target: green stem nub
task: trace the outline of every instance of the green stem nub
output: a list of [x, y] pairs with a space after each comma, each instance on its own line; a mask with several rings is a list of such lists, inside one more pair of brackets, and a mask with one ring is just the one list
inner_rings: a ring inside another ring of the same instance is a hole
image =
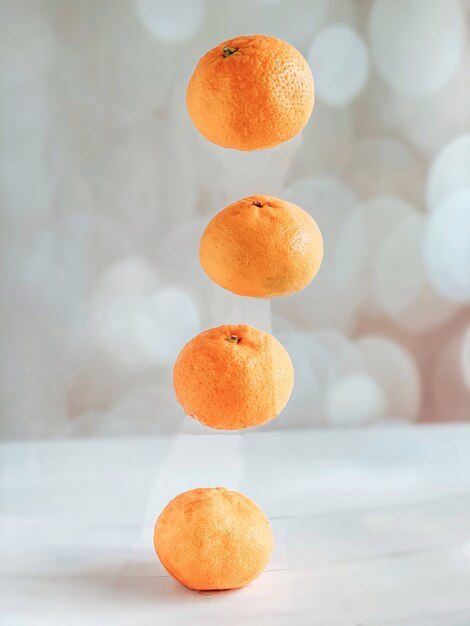
[[231, 343], [237, 344], [240, 340], [240, 339], [238, 336], [232, 335], [228, 337], [227, 338], [226, 340]]
[[223, 54], [224, 58], [225, 58], [239, 50], [238, 49], [229, 47], [224, 47], [223, 50]]

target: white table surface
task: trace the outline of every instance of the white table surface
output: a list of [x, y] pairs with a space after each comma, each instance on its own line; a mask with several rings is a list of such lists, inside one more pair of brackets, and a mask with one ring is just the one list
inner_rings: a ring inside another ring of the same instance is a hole
[[[171, 438], [2, 444], [1, 449], [1, 544], [0, 623], [4, 626], [140, 626], [248, 624], [342, 626], [470, 626], [470, 426], [443, 427], [392, 427], [359, 431], [258, 432], [249, 434], [189, 436]], [[260, 504], [272, 521], [276, 548], [266, 571], [248, 587], [236, 591], [213, 593], [191, 592], [168, 576], [153, 552], [152, 538], [154, 521], [167, 501], [186, 488], [220, 485], [243, 491]]]

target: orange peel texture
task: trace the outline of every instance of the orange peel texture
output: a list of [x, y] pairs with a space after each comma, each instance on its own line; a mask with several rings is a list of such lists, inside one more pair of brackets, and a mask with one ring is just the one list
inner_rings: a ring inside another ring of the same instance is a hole
[[173, 499], [164, 509], [156, 522], [154, 534], [154, 546], [161, 563], [172, 576], [189, 588], [199, 590], [218, 590], [239, 588], [251, 582], [264, 570], [271, 556], [273, 541], [270, 523], [263, 511], [251, 500], [241, 493], [220, 488], [199, 488], [182, 493]]
[[259, 426], [271, 420], [281, 412], [287, 403], [293, 387], [294, 375], [292, 363], [286, 349], [271, 335], [247, 325], [225, 325], [217, 328], [206, 330], [195, 337], [183, 347], [174, 365], [173, 380], [176, 396], [186, 413], [209, 427], [226, 430], [235, 430]]
[[237, 37], [222, 43], [208, 52], [200, 59], [188, 84], [186, 100], [188, 111], [194, 125], [205, 138], [219, 146], [247, 151], [271, 148], [290, 139], [300, 132], [310, 117], [314, 102], [314, 85], [311, 71], [304, 57], [291, 45], [274, 37], [259, 35]]
[[323, 255], [323, 242], [320, 230], [314, 219], [305, 211], [294, 204], [271, 196], [256, 195], [235, 202], [218, 213], [209, 223], [202, 236], [200, 244], [200, 260], [205, 273], [221, 287], [241, 296], [264, 297], [287, 295], [299, 291], [308, 285], [320, 268]]

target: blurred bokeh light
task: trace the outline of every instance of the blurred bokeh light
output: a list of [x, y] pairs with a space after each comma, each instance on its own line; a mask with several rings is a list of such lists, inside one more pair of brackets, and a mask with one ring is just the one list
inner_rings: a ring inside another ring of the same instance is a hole
[[199, 30], [203, 23], [205, 15], [206, 5], [205, 0], [174, 0], [170, 3], [163, 0], [136, 0], [136, 8], [138, 14], [146, 28], [158, 39], [162, 40], [169, 43], [183, 41], [190, 38]]
[[465, 16], [462, 5], [458, 0], [408, 0], [406, 4], [395, 0], [375, 0], [370, 13], [369, 27], [372, 55], [382, 76], [395, 89], [408, 95], [417, 96], [426, 95], [444, 87], [456, 71], [462, 56], [465, 45]]
[[425, 234], [424, 247], [424, 256], [429, 278], [436, 291], [449, 300], [457, 302], [470, 302], [470, 188], [456, 193], [447, 197], [429, 217]]
[[367, 80], [369, 69], [369, 62], [367, 49], [361, 39], [353, 30], [341, 25], [330, 27], [321, 32], [315, 39], [308, 55], [308, 59], [315, 77], [315, 87], [316, 97], [326, 104], [333, 106], [343, 106], [349, 104], [360, 92], [364, 87]]

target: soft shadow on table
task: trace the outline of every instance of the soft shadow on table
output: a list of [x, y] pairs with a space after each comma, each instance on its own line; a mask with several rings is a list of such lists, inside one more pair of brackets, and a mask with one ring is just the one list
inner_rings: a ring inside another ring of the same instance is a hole
[[82, 570], [66, 576], [68, 585], [74, 592], [83, 596], [94, 595], [99, 593], [99, 597], [118, 602], [133, 601], [163, 604], [190, 603], [201, 601], [203, 596], [220, 597], [236, 593], [240, 590], [220, 591], [208, 591], [200, 592], [191, 590], [179, 583], [168, 574], [160, 564], [154, 565], [145, 560], [140, 563], [135, 561], [123, 563], [96, 564], [96, 566]]

